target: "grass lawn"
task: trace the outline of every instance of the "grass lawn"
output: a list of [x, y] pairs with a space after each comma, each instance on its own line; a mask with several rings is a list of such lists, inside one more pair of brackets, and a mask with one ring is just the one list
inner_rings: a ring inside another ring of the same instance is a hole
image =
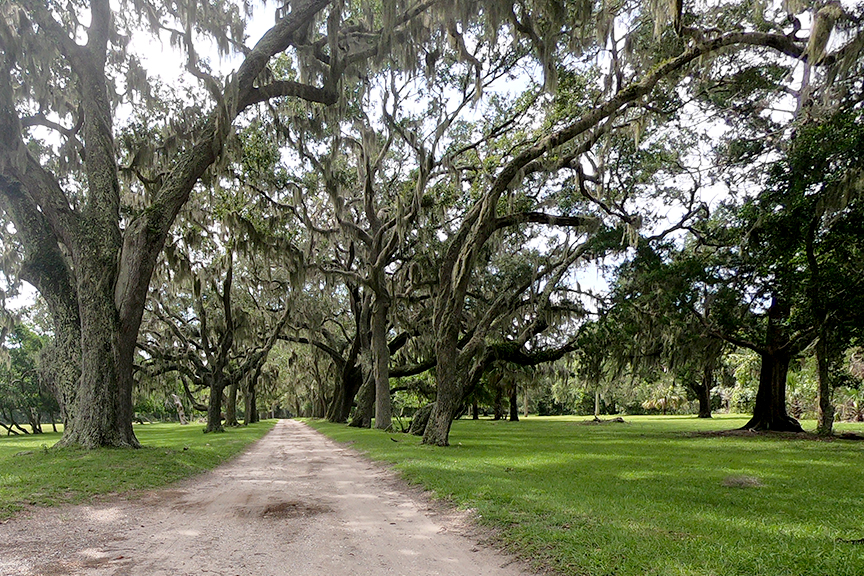
[[80, 502], [95, 496], [163, 486], [212, 468], [237, 454], [272, 428], [276, 421], [272, 420], [244, 427], [228, 429], [224, 434], [202, 434], [203, 425], [155, 424], [135, 425], [135, 434], [144, 447], [138, 450], [116, 449], [85, 450], [72, 448], [50, 449], [60, 438], [60, 433], [47, 433], [39, 435], [0, 437], [0, 519], [7, 518], [26, 505], [49, 505]]
[[[722, 416], [707, 421], [689, 417], [626, 417], [627, 424], [584, 425], [582, 417], [529, 418], [517, 423], [467, 420], [454, 422], [449, 449], [420, 446], [419, 438], [357, 429], [316, 421], [309, 423], [339, 441], [348, 441], [374, 459], [392, 463], [408, 480], [421, 484], [461, 506], [473, 509], [482, 523], [500, 528], [500, 538], [507, 547], [541, 567], [572, 575], [861, 576], [864, 572], [864, 545], [840, 541], [864, 538], [864, 442], [841, 440], [828, 442], [760, 436], [695, 436], [692, 432], [731, 429], [745, 424], [745, 418]], [[840, 430], [863, 431], [863, 426], [841, 425]]]

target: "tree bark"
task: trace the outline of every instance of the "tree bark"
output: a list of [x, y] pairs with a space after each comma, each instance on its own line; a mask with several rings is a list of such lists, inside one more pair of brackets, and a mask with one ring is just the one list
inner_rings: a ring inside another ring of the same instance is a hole
[[422, 407], [415, 413], [408, 431], [411, 435], [419, 436], [423, 435], [428, 424], [429, 418], [434, 407], [434, 403]]
[[346, 358], [342, 358], [335, 350], [328, 348], [323, 350], [329, 354], [339, 369], [340, 378], [337, 382], [333, 398], [327, 411], [327, 420], [336, 423], [347, 423], [357, 396], [364, 382], [363, 368], [358, 361], [364, 343], [370, 340], [365, 334], [370, 331], [370, 301], [369, 297], [361, 293], [357, 286], [347, 283], [351, 304], [351, 308], [355, 317], [355, 334]]
[[423, 436], [422, 443], [440, 446], [449, 446], [449, 433], [453, 420], [463, 401], [461, 384], [459, 378], [465, 376], [466, 370], [460, 370], [457, 361], [457, 353], [458, 329], [453, 327], [449, 334], [445, 334], [445, 341], [436, 345], [437, 361], [436, 381], [438, 386], [437, 397], [430, 418]]
[[706, 362], [703, 371], [702, 379], [695, 391], [697, 395], [699, 406], [698, 418], [712, 418], [711, 399], [711, 391], [714, 385], [714, 370], [711, 364]]
[[350, 369], [341, 371], [339, 382], [337, 385], [333, 400], [328, 408], [327, 414], [326, 418], [331, 422], [338, 423], [346, 423], [349, 417], [356, 398], [363, 384], [363, 376], [362, 367], [353, 364]]
[[742, 428], [747, 430], [795, 432], [802, 432], [803, 430], [797, 420], [788, 415], [786, 407], [786, 383], [790, 359], [786, 353], [775, 351], [765, 351], [761, 355], [760, 379], [753, 416]]
[[373, 367], [373, 375], [375, 382], [375, 429], [390, 430], [392, 426], [392, 409], [389, 378], [389, 362], [390, 356], [387, 338], [387, 323], [389, 307], [388, 297], [378, 292], [375, 296], [372, 308], [372, 329], [371, 340]]
[[259, 422], [260, 420], [257, 408], [257, 384], [261, 374], [263, 363], [257, 366], [253, 374], [252, 373], [246, 382], [244, 400], [244, 422], [246, 425]]
[[207, 421], [204, 433], [219, 432], [224, 432], [224, 428], [222, 422], [222, 406], [223, 394], [226, 387], [226, 383], [222, 375], [218, 374], [213, 376], [210, 387], [210, 396], [208, 404], [207, 417]]
[[509, 399], [509, 421], [515, 422], [519, 421], [518, 406], [518, 386], [514, 383], [512, 387]]
[[30, 407], [26, 413], [31, 430], [33, 434], [42, 434], [43, 432], [41, 425], [41, 416], [38, 409]]
[[835, 411], [832, 397], [833, 389], [830, 376], [831, 366], [830, 344], [828, 330], [824, 322], [821, 332], [816, 344], [816, 355], [818, 370], [818, 415], [817, 434], [821, 436], [831, 436], [833, 432], [834, 415]]
[[238, 387], [236, 383], [232, 381], [227, 387], [226, 403], [225, 410], [225, 419], [224, 426], [235, 427], [240, 425], [237, 419], [237, 399]]
[[66, 426], [60, 445], [80, 445], [87, 448], [95, 448], [101, 446], [138, 447], [139, 443], [132, 430], [132, 362], [137, 332], [131, 334], [121, 332], [121, 322], [113, 299], [114, 277], [111, 273], [119, 246], [113, 255], [109, 246], [101, 246], [102, 259], [91, 254], [90, 258], [79, 258], [76, 274], [79, 310], [81, 321], [81, 373], [77, 382], [61, 381], [61, 385], [75, 385], [75, 390], [65, 390], [62, 396], [75, 399], [66, 405]]
[[494, 376], [490, 376], [489, 383], [494, 388], [495, 394], [492, 399], [492, 420], [500, 420], [504, 418], [504, 390], [501, 386], [501, 376], [496, 372]]
[[185, 411], [180, 397], [176, 394], [171, 394], [177, 412], [179, 423], [182, 425], [187, 425], [187, 420], [185, 415]]
[[357, 406], [354, 414], [349, 424], [352, 427], [370, 428], [373, 416], [375, 403], [375, 385], [374, 380], [370, 376], [362, 385], [357, 395]]
[[768, 310], [768, 323], [766, 329], [766, 347], [759, 352], [761, 360], [760, 377], [753, 417], [741, 428], [748, 430], [763, 430], [791, 432], [803, 432], [799, 422], [787, 413], [786, 404], [786, 387], [788, 370], [791, 359], [789, 348], [789, 340], [782, 324], [788, 312], [785, 306], [775, 298]]

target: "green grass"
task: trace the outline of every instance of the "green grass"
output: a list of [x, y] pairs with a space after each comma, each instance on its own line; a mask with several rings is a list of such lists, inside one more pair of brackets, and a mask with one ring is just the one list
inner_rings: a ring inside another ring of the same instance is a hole
[[72, 448], [48, 448], [60, 439], [60, 434], [51, 432], [39, 435], [0, 437], [0, 519], [8, 518], [24, 507], [32, 505], [41, 506], [81, 502], [96, 496], [160, 487], [212, 468], [237, 454], [271, 429], [275, 422], [271, 420], [244, 427], [230, 429], [222, 434], [202, 434], [202, 425], [152, 424], [135, 426], [135, 433], [144, 447], [138, 450], [118, 449], [87, 450]]
[[[864, 574], [864, 545], [844, 543], [839, 539], [864, 539], [864, 442], [797, 440], [777, 437], [699, 436], [692, 432], [731, 429], [744, 424], [745, 418], [721, 416], [708, 421], [687, 417], [627, 417], [628, 424], [582, 425], [583, 418], [528, 418], [520, 422], [464, 421], [454, 422], [449, 449], [420, 446], [418, 437], [361, 430], [315, 421], [310, 424], [339, 441], [348, 441], [374, 459], [392, 463], [407, 479], [423, 485], [460, 506], [474, 510], [481, 522], [496, 527], [503, 544], [541, 567], [570, 575], [699, 575], [734, 576], [812, 575], [853, 576]], [[844, 425], [840, 429], [862, 431], [862, 426]]]

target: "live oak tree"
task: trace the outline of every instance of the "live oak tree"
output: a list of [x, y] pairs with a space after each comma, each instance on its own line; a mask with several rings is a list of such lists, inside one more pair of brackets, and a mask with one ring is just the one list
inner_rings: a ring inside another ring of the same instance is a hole
[[[654, 89], [661, 85], [668, 89], [701, 58], [708, 58], [719, 51], [750, 46], [767, 47], [798, 57], [805, 46], [783, 34], [732, 32], [727, 34], [698, 34], [686, 45], [673, 46], [671, 54], [646, 70], [623, 67], [615, 70], [608, 93], [600, 94], [593, 99], [583, 96], [585, 105], [571, 108], [570, 116], [560, 115], [542, 130], [525, 132], [522, 142], [510, 148], [494, 161], [490, 158], [486, 160], [488, 178], [478, 186], [476, 201], [468, 208], [450, 239], [442, 260], [436, 297], [434, 323], [437, 370], [438, 398], [424, 436], [424, 443], [447, 445], [450, 425], [462, 402], [472, 364], [485, 346], [485, 339], [492, 322], [482, 322], [466, 344], [460, 346], [463, 312], [474, 272], [483, 248], [496, 232], [521, 223], [574, 226], [590, 232], [596, 213], [622, 219], [633, 230], [639, 222], [627, 214], [617, 214], [601, 195], [591, 191], [593, 185], [599, 190], [606, 175], [590, 158], [592, 150], [607, 132], [613, 132], [620, 122], [635, 122], [643, 113], [640, 102], [655, 95]], [[522, 211], [509, 209], [508, 200], [514, 190], [551, 181], [560, 174], [571, 175], [580, 182], [582, 198], [591, 204], [591, 216], [570, 216], [527, 209]], [[503, 308], [512, 300], [512, 293], [503, 295], [495, 307]], [[582, 166], [594, 166], [590, 171]]]
[[[50, 306], [55, 323], [56, 347], [69, 371], [61, 378], [61, 400], [67, 419], [63, 444], [138, 446], [131, 425], [132, 364], [135, 344], [152, 271], [171, 225], [200, 177], [215, 163], [238, 113], [258, 102], [277, 96], [297, 96], [324, 103], [335, 101], [332, 83], [318, 86], [277, 79], [258, 81], [272, 56], [306, 40], [301, 34], [328, 2], [320, 1], [299, 2], [248, 53], [236, 72], [223, 84], [210, 79], [215, 103], [194, 128], [194, 137], [168, 161], [143, 210], [131, 215], [123, 212], [118, 174], [122, 159], [118, 159], [114, 128], [115, 109], [123, 92], [130, 98], [148, 87], [133, 81], [141, 69], [136, 59], [126, 58], [126, 45], [134, 24], [127, 15], [149, 13], [153, 28], [176, 25], [187, 50], [190, 69], [204, 75], [195, 56], [193, 29], [214, 33], [222, 48], [244, 41], [237, 12], [208, 14], [213, 20], [202, 20], [191, 5], [127, 7], [116, 13], [107, 1], [96, 0], [80, 11], [74, 4], [4, 3], [2, 20], [3, 56], [0, 68], [0, 188], [6, 213], [14, 224], [28, 257], [23, 276], [37, 288]], [[62, 142], [59, 155], [52, 154], [50, 141], [40, 141], [32, 128], [39, 126], [55, 131]]]
[[[546, 204], [507, 204], [520, 190], [565, 175], [581, 178], [597, 211], [609, 217], [607, 200], [589, 189], [605, 172], [603, 165], [589, 168], [592, 149], [609, 133], [656, 111], [655, 103], [684, 85], [677, 80], [715, 55], [750, 46], [764, 58], [768, 50], [823, 69], [845, 61], [861, 47], [854, 34], [840, 39], [840, 47], [830, 52], [816, 34], [808, 41], [774, 9], [757, 8], [756, 27], [739, 26], [737, 11], [682, 12], [659, 2], [649, 12], [627, 2], [617, 13], [610, 5], [434, 1], [351, 5], [320, 0], [296, 0], [277, 10], [277, 21], [252, 48], [243, 45], [244, 5], [199, 6], [196, 2], [71, 3], [11, 0], [0, 7], [0, 201], [7, 219], [24, 253], [20, 276], [38, 288], [54, 318], [54, 380], [67, 421], [64, 444], [138, 446], [131, 425], [134, 350], [153, 270], [178, 215], [200, 180], [219, 180], [232, 151], [233, 126], [251, 110], [283, 97], [310, 103], [310, 117], [318, 113], [313, 104], [330, 105], [337, 116], [349, 100], [343, 80], [363, 76], [370, 68], [436, 69], [442, 43], [449, 42], [459, 61], [481, 73], [494, 67], [509, 33], [520, 52], [536, 54], [544, 89], [554, 92], [566, 66], [578, 77], [602, 79], [603, 92], [589, 97], [539, 130], [529, 117], [507, 138], [491, 137], [508, 149], [483, 152], [485, 163], [457, 164], [475, 149], [455, 147], [440, 159], [457, 173], [470, 164], [470, 200], [449, 233], [439, 272], [433, 322], [440, 395], [425, 442], [446, 445], [449, 426], [477, 360], [486, 349], [491, 322], [465, 338], [460, 321], [481, 250], [495, 234], [522, 224], [571, 225], [588, 232], [586, 215], [544, 211]], [[197, 87], [169, 100], [133, 52], [143, 29], [163, 35], [177, 47]], [[235, 53], [238, 64], [233, 74], [220, 75], [198, 47], [209, 38], [223, 54]], [[135, 131], [125, 118], [131, 106], [157, 110], [142, 140], [118, 137]], [[580, 250], [579, 243], [564, 245], [544, 272], [554, 278]], [[511, 310], [520, 300], [517, 286], [490, 309]], [[608, 54], [609, 65], [593, 76], [598, 50]], [[844, 15], [824, 13], [819, 22], [840, 23]], [[647, 31], [654, 23], [659, 43]], [[722, 78], [722, 64], [711, 75]], [[597, 86], [586, 81], [586, 94]]]
[[205, 389], [209, 394], [206, 432], [222, 431], [223, 394], [227, 392], [227, 403], [224, 407], [226, 425], [237, 425], [236, 402], [242, 385], [247, 402], [246, 415], [254, 411], [255, 384], [272, 348], [281, 334], [291, 312], [290, 295], [277, 287], [279, 294], [268, 295], [257, 282], [254, 269], [241, 261], [237, 264], [231, 251], [205, 266], [199, 266], [189, 272], [185, 283], [175, 277], [171, 290], [154, 290], [148, 305], [147, 319], [137, 346], [148, 356], [141, 364], [141, 373], [150, 377], [173, 372], [180, 373], [187, 394], [195, 406], [203, 408], [191, 394]]
[[831, 399], [834, 382], [839, 380], [843, 355], [861, 326], [861, 252], [864, 247], [864, 216], [862, 212], [861, 151], [864, 147], [864, 131], [861, 114], [855, 108], [857, 98], [849, 98], [825, 117], [812, 117], [798, 129], [787, 153], [774, 167], [766, 188], [748, 207], [750, 214], [748, 235], [749, 243], [759, 250], [760, 257], [775, 263], [778, 280], [787, 269], [795, 270], [794, 276], [786, 280], [792, 284], [788, 298], [803, 320], [809, 324], [818, 366], [819, 394], [819, 434], [830, 435], [835, 412]]
[[[793, 120], [788, 126], [751, 113], [766, 103], [780, 84], [756, 78], [751, 66], [711, 100], [723, 106], [733, 100], [738, 130], [733, 129], [726, 156], [733, 161], [725, 166], [733, 190], [749, 200], [721, 216], [723, 229], [731, 224], [735, 231], [724, 230], [706, 245], [703, 256], [716, 249], [725, 261], [712, 266], [722, 276], [714, 278], [713, 285], [724, 284], [712, 306], [716, 313], [700, 310], [702, 320], [713, 316], [731, 342], [758, 351], [763, 362], [754, 415], [745, 428], [800, 431], [800, 425], [786, 414], [785, 377], [790, 360], [813, 343], [820, 366], [820, 433], [830, 434], [834, 414], [830, 399], [832, 372], [836, 374], [836, 360], [843, 350], [837, 330], [846, 331], [856, 306], [852, 300], [837, 300], [836, 293], [853, 294], [857, 272], [854, 255], [861, 241], [856, 231], [857, 208], [854, 181], [858, 173], [854, 152], [857, 121], [846, 112], [861, 100], [855, 79], [861, 70], [860, 19], [851, 14], [840, 48], [817, 62], [806, 58], [804, 78], [797, 92]], [[745, 300], [762, 319], [761, 336], [751, 331], [743, 340], [753, 318], [736, 314]], [[815, 44], [827, 38], [821, 9], [806, 49], [812, 54]], [[771, 137], [785, 130], [789, 140]], [[765, 133], [763, 138], [753, 138], [753, 134]]]
[[[322, 266], [323, 273], [344, 277], [353, 301], [363, 302], [359, 295], [361, 289], [372, 297], [369, 306], [369, 352], [375, 403], [375, 427], [386, 430], [391, 427], [391, 399], [389, 377], [390, 350], [388, 339], [390, 324], [389, 312], [394, 298], [389, 270], [416, 216], [429, 174], [429, 163], [422, 155], [416, 164], [406, 160], [406, 144], [398, 134], [394, 123], [403, 97], [394, 86], [396, 79], [391, 77], [391, 86], [383, 86], [384, 110], [378, 112], [385, 124], [384, 132], [376, 131], [363, 102], [356, 118], [339, 118], [346, 123], [331, 127], [332, 134], [326, 139], [327, 153], [320, 157], [311, 150], [315, 143], [307, 143], [301, 128], [291, 142], [300, 152], [302, 159], [310, 163], [318, 174], [322, 189], [318, 192], [329, 200], [335, 225], [350, 253], [346, 267]], [[312, 234], [321, 230], [309, 221]], [[360, 90], [371, 91], [373, 86], [363, 86]], [[361, 318], [365, 311], [361, 308], [356, 315]]]
[[[237, 117], [250, 108], [275, 98], [294, 97], [311, 103], [332, 104], [338, 100], [338, 86], [344, 72], [395, 46], [414, 47], [412, 23], [435, 3], [431, 2], [384, 10], [376, 22], [372, 13], [360, 22], [343, 23], [343, 6], [324, 0], [299, 0], [279, 10], [277, 21], [252, 48], [244, 47], [242, 8], [231, 3], [200, 9], [197, 3], [122, 3], [114, 7], [106, 0], [97, 0], [86, 5], [21, 1], [3, 3], [0, 31], [3, 49], [0, 61], [0, 191], [4, 210], [27, 254], [21, 276], [36, 287], [47, 302], [55, 322], [59, 399], [67, 418], [63, 444], [138, 446], [131, 424], [132, 367], [135, 344], [153, 268], [173, 222], [197, 183], [218, 161]], [[184, 118], [187, 110], [167, 109], [171, 121], [163, 124], [176, 146], [167, 148], [155, 166], [146, 147], [130, 157], [119, 156], [115, 127], [119, 104], [157, 106], [149, 98], [157, 95], [130, 43], [139, 27], [165, 34], [182, 52], [188, 70], [209, 95]], [[242, 55], [235, 72], [220, 78], [196, 49], [200, 38], [210, 38], [224, 55], [235, 49]], [[122, 167], [143, 167], [140, 187], [125, 189], [117, 176]], [[267, 66], [275, 56], [287, 51], [294, 57], [288, 74], [277, 75]], [[125, 192], [137, 197], [132, 211]], [[184, 126], [185, 134], [173, 129], [171, 124]]]
[[[668, 255], [673, 243], [642, 238], [631, 259], [618, 266], [609, 297], [604, 304], [596, 329], [586, 334], [595, 350], [605, 349], [606, 362], [618, 373], [628, 372], [632, 378], [644, 381], [669, 380], [688, 389], [699, 402], [698, 417], [711, 418], [711, 390], [716, 386], [721, 367], [721, 359], [728, 346], [724, 340], [710, 333], [681, 300], [679, 291], [685, 284], [681, 283], [680, 269], [668, 265]], [[708, 294], [703, 293], [697, 308], [707, 312], [710, 307]], [[708, 209], [702, 206], [698, 213]]]

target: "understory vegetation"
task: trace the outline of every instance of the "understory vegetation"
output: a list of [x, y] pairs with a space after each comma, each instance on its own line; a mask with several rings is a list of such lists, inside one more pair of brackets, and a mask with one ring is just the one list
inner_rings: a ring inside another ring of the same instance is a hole
[[[799, 575], [851, 576], [864, 573], [864, 548], [855, 542], [864, 537], [864, 496], [860, 488], [864, 451], [861, 442], [845, 440], [814, 440], [815, 436], [767, 435], [741, 432], [721, 436], [711, 431], [738, 428], [747, 420], [744, 416], [724, 415], [709, 421], [688, 417], [627, 416], [626, 423], [596, 423], [581, 417], [531, 418], [520, 422], [456, 420], [452, 429], [451, 450], [432, 449], [410, 435], [385, 435], [315, 420], [308, 423], [331, 437], [392, 466], [410, 482], [419, 484], [459, 507], [470, 509], [481, 523], [496, 529], [494, 535], [509, 549], [539, 567], [571, 575]], [[841, 424], [837, 429], [846, 432], [864, 431], [861, 424]], [[815, 429], [815, 421], [803, 421], [805, 429]]]
[[158, 488], [208, 470], [238, 454], [269, 431], [275, 423], [274, 419], [238, 428], [233, 428], [217, 437], [203, 435], [199, 425], [151, 424], [135, 426], [135, 433], [146, 443], [146, 447], [136, 451], [116, 449], [89, 450], [73, 447], [48, 449], [61, 438], [62, 431], [0, 438], [0, 521], [29, 506], [48, 506], [81, 502], [97, 496], [114, 495], [144, 489]]

